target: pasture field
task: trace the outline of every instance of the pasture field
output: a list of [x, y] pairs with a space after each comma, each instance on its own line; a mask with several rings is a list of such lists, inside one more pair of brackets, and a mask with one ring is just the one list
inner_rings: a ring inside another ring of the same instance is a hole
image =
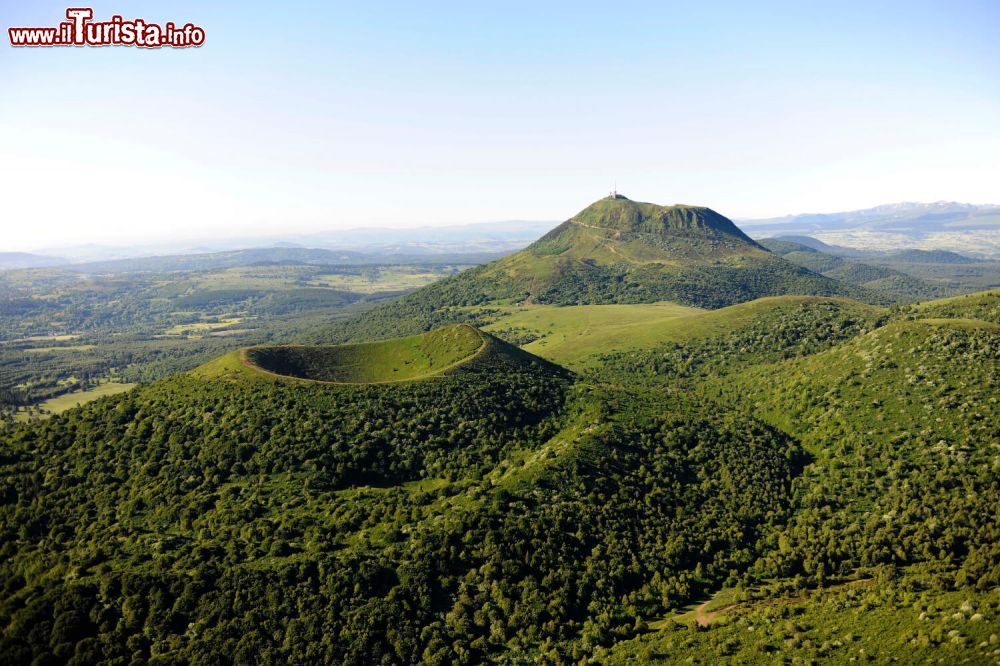
[[401, 292], [425, 286], [449, 274], [449, 272], [434, 270], [422, 267], [401, 267], [389, 269], [382, 269], [373, 274], [369, 272], [358, 273], [320, 274], [313, 276], [309, 282], [310, 286], [320, 286], [357, 293], [370, 294]]
[[527, 351], [571, 368], [584, 366], [588, 357], [611, 350], [650, 346], [659, 340], [665, 330], [684, 326], [680, 322], [704, 310], [670, 303], [631, 305], [597, 305], [569, 306], [533, 305], [511, 308], [495, 322], [483, 328], [488, 331], [498, 333], [509, 331], [530, 335], [535, 339], [521, 346]]
[[564, 306], [532, 305], [506, 309], [496, 320], [482, 328], [496, 334], [529, 341], [520, 345], [527, 351], [575, 370], [593, 367], [601, 354], [638, 349], [649, 349], [666, 342], [675, 342], [719, 336], [763, 318], [776, 311], [805, 304], [832, 302], [868, 314], [879, 312], [880, 308], [865, 305], [848, 299], [808, 296], [779, 296], [765, 298], [716, 310], [705, 310], [666, 302], [647, 304]]
[[[133, 383], [122, 383], [113, 381], [101, 384], [91, 389], [66, 393], [46, 400], [37, 406], [47, 413], [59, 414], [67, 410], [87, 403], [102, 397], [113, 395], [127, 391], [137, 385]], [[21, 421], [28, 420], [27, 412], [17, 412], [14, 420]]]
[[222, 329], [239, 324], [245, 321], [244, 317], [237, 316], [221, 318], [217, 321], [205, 321], [173, 325], [165, 331], [165, 335], [183, 335], [193, 333], [206, 333], [218, 329]]

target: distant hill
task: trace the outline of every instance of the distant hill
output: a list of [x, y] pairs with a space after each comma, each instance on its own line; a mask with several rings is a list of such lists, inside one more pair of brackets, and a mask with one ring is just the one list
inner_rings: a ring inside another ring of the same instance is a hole
[[68, 263], [67, 260], [56, 257], [20, 252], [0, 252], [0, 270], [9, 270], [29, 268], [58, 266]]
[[465, 320], [474, 314], [467, 308], [512, 303], [565, 305], [672, 302], [699, 307], [719, 308], [765, 296], [788, 294], [815, 295], [844, 295], [871, 301], [881, 297], [786, 261], [749, 238], [730, 220], [708, 208], [682, 205], [668, 206], [637, 202], [618, 195], [595, 202], [521, 251], [428, 286], [401, 299], [375, 309], [341, 329], [345, 339], [367, 339], [420, 332], [444, 323]]
[[894, 262], [917, 263], [923, 264], [928, 263], [951, 264], [971, 264], [976, 263], [976, 260], [951, 251], [941, 250], [925, 250], [913, 249], [896, 253], [886, 257], [887, 261]]
[[[874, 253], [867, 252], [853, 248], [841, 246], [831, 245], [810, 236], [798, 235], [780, 235], [775, 238], [767, 240], [774, 241], [784, 241], [816, 250], [822, 252], [839, 256], [860, 257], [869, 255]], [[775, 251], [771, 244], [761, 243], [773, 251]]]
[[917, 203], [905, 202], [851, 211], [820, 214], [800, 214], [764, 219], [741, 219], [741, 223], [756, 231], [773, 232], [784, 235], [798, 232], [827, 231], [862, 228], [872, 231], [921, 232], [1000, 228], [1000, 205], [976, 205], [951, 202]]
[[830, 247], [819, 241], [805, 237], [794, 237], [814, 242], [808, 245], [792, 242], [788, 236], [777, 239], [762, 239], [759, 243], [789, 261], [830, 278], [860, 287], [887, 294], [903, 302], [949, 296], [955, 292], [943, 286], [934, 285], [902, 271], [887, 266], [850, 259], [823, 251], [814, 246]]
[[817, 238], [832, 248], [815, 247], [820, 250], [846, 255], [869, 256], [873, 254], [884, 254], [906, 249], [949, 250], [988, 259], [1000, 257], [1000, 206], [963, 204], [952, 202], [904, 203], [879, 206], [869, 209], [823, 214], [803, 214], [775, 218], [738, 221], [754, 238], [807, 236]]
[[148, 273], [178, 271], [198, 271], [217, 270], [244, 266], [286, 264], [329, 265], [361, 265], [395, 263], [437, 264], [454, 263], [470, 265], [491, 260], [503, 255], [504, 251], [490, 251], [466, 253], [427, 252], [423, 251], [379, 254], [345, 250], [335, 250], [286, 246], [276, 246], [219, 252], [137, 257], [75, 264], [65, 266], [66, 270], [87, 274], [104, 273]]

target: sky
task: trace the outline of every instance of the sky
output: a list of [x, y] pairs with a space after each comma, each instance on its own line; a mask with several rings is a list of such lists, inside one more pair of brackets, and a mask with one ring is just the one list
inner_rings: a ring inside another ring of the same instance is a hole
[[201, 48], [148, 50], [128, 47], [12, 48], [5, 28], [58, 25], [68, 5], [42, 0], [0, 0], [0, 252], [90, 243], [119, 244], [233, 235], [290, 233], [372, 226], [403, 228], [512, 220], [563, 220], [614, 188], [635, 200], [706, 205], [733, 219], [847, 210], [900, 201], [1000, 202], [1000, 2], [983, 1], [696, 2], [186, 2], [107, 1], [93, 4], [96, 20], [114, 16], [203, 26], [207, 40]]

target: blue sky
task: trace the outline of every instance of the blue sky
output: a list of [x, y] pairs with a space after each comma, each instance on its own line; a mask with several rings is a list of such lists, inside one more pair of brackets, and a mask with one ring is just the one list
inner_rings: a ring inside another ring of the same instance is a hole
[[[190, 21], [205, 28], [208, 40], [201, 49], [70, 48], [18, 49], [0, 45], [0, 249], [23, 249], [84, 241], [115, 242], [373, 226], [447, 225], [512, 219], [563, 220], [617, 184], [621, 192], [640, 200], [707, 205], [732, 218], [852, 209], [902, 200], [1000, 202], [1000, 2], [992, 2], [412, 3], [111, 2], [94, 4], [96, 19], [117, 14], [163, 23]], [[0, 1], [2, 26], [55, 26], [64, 14], [65, 3]]]

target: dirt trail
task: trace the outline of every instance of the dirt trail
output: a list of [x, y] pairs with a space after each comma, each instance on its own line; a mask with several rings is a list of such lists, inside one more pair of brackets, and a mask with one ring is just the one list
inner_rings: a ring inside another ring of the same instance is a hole
[[601, 246], [604, 247], [614, 254], [625, 259], [629, 259], [626, 256], [610, 244], [608, 240], [603, 238], [599, 238], [592, 234], [587, 234], [591, 239]]
[[695, 620], [699, 626], [707, 626], [716, 619], [721, 616], [727, 611], [735, 607], [738, 604], [729, 604], [710, 611], [706, 610], [708, 606], [713, 600], [708, 600], [696, 607], [694, 611]]
[[[750, 608], [779, 603], [786, 604], [804, 603], [807, 599], [805, 595], [796, 597], [754, 601], [739, 603], [730, 603], [708, 611], [707, 607], [714, 601], [714, 597], [698, 605], [693, 611], [694, 619], [698, 625], [704, 627], [724, 616], [730, 611], [740, 607]], [[873, 581], [869, 578], [847, 581], [825, 587], [825, 591], [832, 592], [856, 586], [865, 586]]]
[[534, 296], [537, 274], [534, 274], [533, 273], [528, 295], [521, 304], [523, 305], [532, 305], [534, 302]]

